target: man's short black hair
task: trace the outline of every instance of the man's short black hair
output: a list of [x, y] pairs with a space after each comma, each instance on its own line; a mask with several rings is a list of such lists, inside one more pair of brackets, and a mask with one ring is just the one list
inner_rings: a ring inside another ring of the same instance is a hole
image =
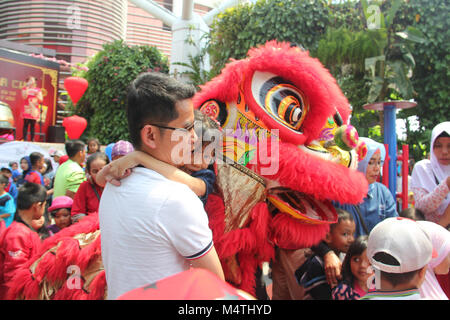
[[30, 161], [32, 166], [35, 166], [40, 159], [44, 157], [44, 155], [42, 153], [38, 152], [33, 152], [28, 156], [30, 157]]
[[[392, 286], [396, 287], [396, 286], [410, 282], [414, 277], [421, 269], [403, 273], [389, 273], [384, 271], [380, 271], [381, 278], [389, 282]], [[400, 266], [400, 262], [391, 255], [385, 252], [377, 252], [373, 257], [373, 259], [384, 264], [395, 266]]]
[[27, 182], [20, 187], [18, 191], [17, 206], [18, 210], [26, 210], [30, 208], [34, 203], [40, 202], [44, 202], [47, 198], [47, 191], [45, 187], [39, 184], [31, 183], [32, 182]]
[[65, 143], [65, 149], [68, 156], [70, 158], [74, 157], [78, 152], [84, 150], [86, 146], [84, 142], [80, 140], [70, 140]]
[[138, 149], [141, 145], [140, 131], [144, 125], [150, 123], [164, 125], [178, 117], [175, 104], [179, 101], [192, 98], [195, 93], [194, 86], [185, 84], [180, 82], [166, 74], [154, 72], [140, 74], [130, 85], [128, 91], [127, 115], [130, 140], [134, 147]]

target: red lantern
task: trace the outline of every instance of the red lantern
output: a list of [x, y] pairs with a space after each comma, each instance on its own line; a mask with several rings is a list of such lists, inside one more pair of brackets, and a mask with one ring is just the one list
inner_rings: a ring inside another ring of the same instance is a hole
[[82, 97], [88, 86], [88, 82], [86, 79], [79, 77], [69, 77], [64, 80], [64, 86], [68, 93], [74, 105], [75, 103], [75, 106], [81, 97]]
[[79, 139], [82, 134], [87, 126], [87, 121], [85, 118], [75, 115], [72, 116], [64, 118], [63, 122], [63, 126], [64, 126], [69, 138], [69, 139], [73, 140], [75, 139]]

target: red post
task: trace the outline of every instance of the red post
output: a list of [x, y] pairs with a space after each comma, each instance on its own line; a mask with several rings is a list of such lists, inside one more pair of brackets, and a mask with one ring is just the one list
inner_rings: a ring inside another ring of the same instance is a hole
[[407, 145], [403, 145], [402, 148], [402, 208], [403, 210], [407, 208], [408, 208], [408, 200], [409, 192], [408, 187], [409, 165], [409, 146]]
[[389, 146], [388, 144], [384, 144], [386, 152], [385, 160], [383, 165], [383, 169], [382, 182], [389, 190], [389, 163], [390, 159], [389, 154]]

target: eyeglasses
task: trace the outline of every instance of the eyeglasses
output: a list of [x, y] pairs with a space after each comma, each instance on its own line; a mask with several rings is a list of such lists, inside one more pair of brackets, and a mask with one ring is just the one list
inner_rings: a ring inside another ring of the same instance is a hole
[[185, 128], [180, 128], [165, 126], [156, 124], [152, 124], [150, 123], [147, 125], [152, 125], [160, 128], [172, 130], [179, 130], [183, 132], [190, 133], [194, 128], [195, 123], [192, 123], [189, 127]]

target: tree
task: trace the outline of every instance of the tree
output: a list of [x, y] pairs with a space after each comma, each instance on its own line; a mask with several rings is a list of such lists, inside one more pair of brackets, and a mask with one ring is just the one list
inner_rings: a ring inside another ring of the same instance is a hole
[[142, 46], [127, 46], [125, 42], [119, 40], [104, 45], [103, 50], [99, 52], [86, 63], [89, 71], [80, 71], [75, 74], [88, 80], [89, 86], [87, 90], [76, 106], [69, 106], [75, 113], [86, 118], [88, 122], [88, 126], [83, 136], [96, 137], [104, 144], [121, 140], [129, 140], [126, 113], [126, 99], [128, 86], [140, 73], [148, 71], [156, 71], [168, 73], [169, 69], [167, 58], [156, 47]]

